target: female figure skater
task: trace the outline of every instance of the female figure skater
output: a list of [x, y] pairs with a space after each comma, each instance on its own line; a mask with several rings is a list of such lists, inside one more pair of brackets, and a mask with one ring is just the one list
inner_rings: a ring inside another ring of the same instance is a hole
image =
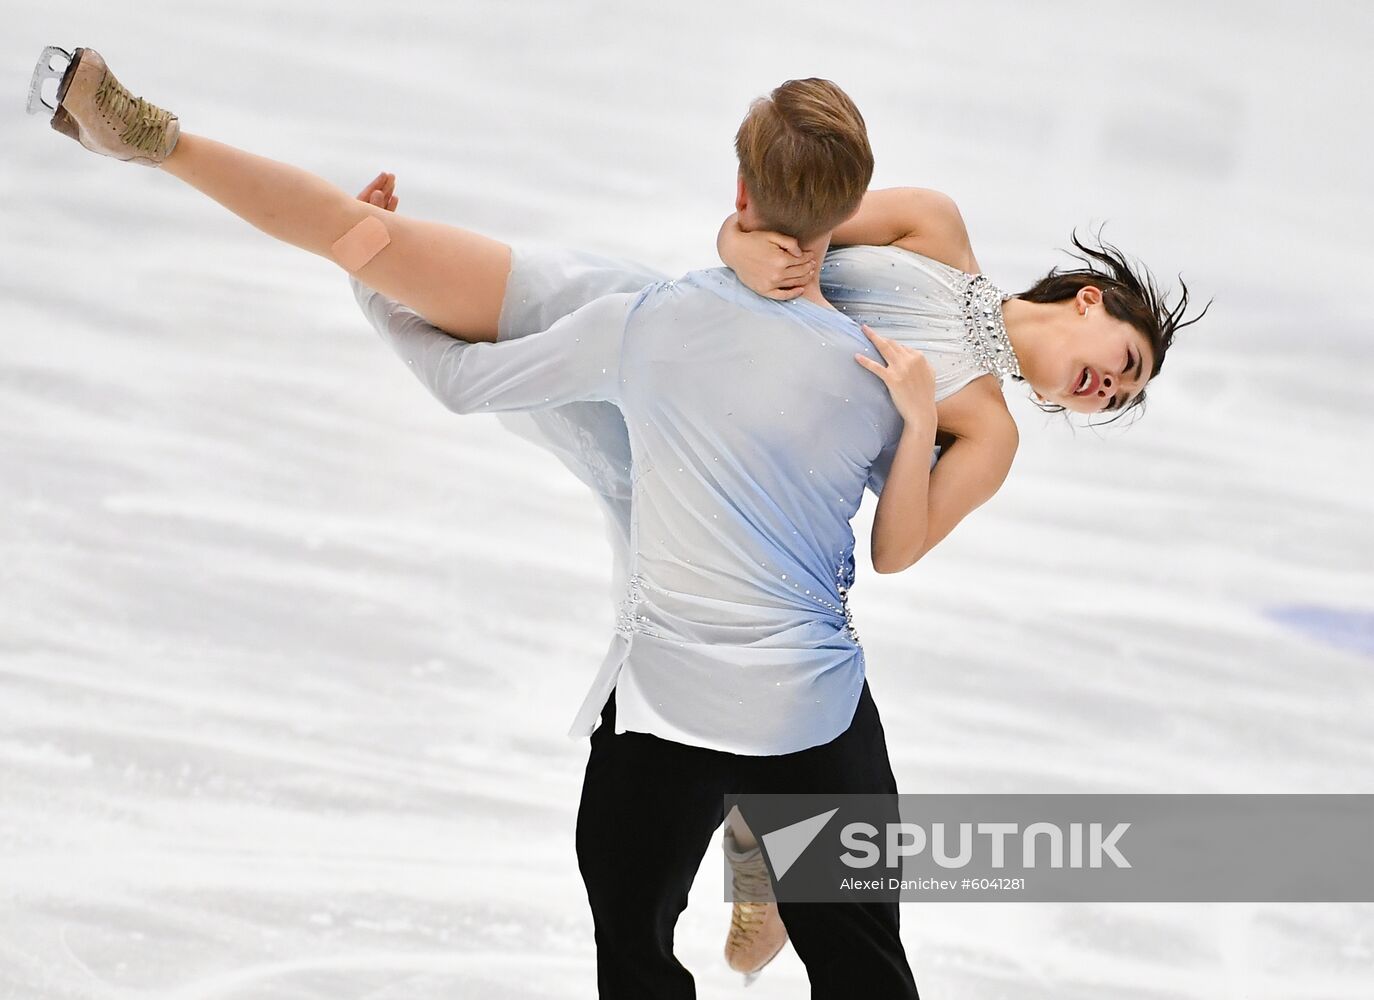
[[[1008, 296], [982, 277], [957, 207], [944, 195], [914, 188], [869, 192], [857, 214], [834, 232], [834, 249], [822, 260], [786, 236], [742, 232], [733, 216], [720, 230], [721, 257], [758, 293], [781, 299], [796, 297], [820, 266], [822, 290], [832, 304], [925, 355], [935, 373], [939, 459], [929, 476], [927, 530], [918, 549], [892, 543], [894, 513], [880, 500], [872, 547], [875, 570], [894, 573], [912, 565], [1001, 487], [1016, 449], [1017, 432], [1002, 395], [1001, 377], [1027, 382], [1042, 407], [1083, 413], [1122, 412], [1143, 404], [1145, 384], [1158, 373], [1177, 330], [1201, 317], [1183, 321], [1189, 295], [1184, 285], [1176, 306], [1167, 305], [1147, 273], [1137, 273], [1117, 249], [1075, 242], [1083, 268], [1050, 272], [1024, 293]], [[92, 49], [77, 49], [61, 71], [50, 64], [58, 50], [48, 49], [36, 70], [29, 110], [52, 109], [52, 127], [98, 153], [163, 169], [196, 188], [269, 235], [334, 261], [349, 271], [360, 303], [379, 330], [419, 323], [467, 341], [490, 341], [535, 332], [601, 295], [638, 289], [665, 277], [639, 265], [575, 252], [531, 253], [459, 228], [395, 215], [394, 176], [383, 173], [356, 198], [306, 171], [181, 131], [177, 117], [128, 93]], [[612, 404], [578, 403], [539, 413], [502, 415], [504, 422], [550, 449], [602, 499], [618, 555], [623, 550], [622, 525], [628, 525], [629, 448], [623, 421]], [[726, 957], [738, 971], [756, 972], [780, 950], [787, 937], [772, 903], [736, 903]], [[726, 825], [726, 845], [739, 880], [767, 879], [756, 847], [743, 827]], [[60, 76], [56, 107], [38, 95], [43, 78]]]

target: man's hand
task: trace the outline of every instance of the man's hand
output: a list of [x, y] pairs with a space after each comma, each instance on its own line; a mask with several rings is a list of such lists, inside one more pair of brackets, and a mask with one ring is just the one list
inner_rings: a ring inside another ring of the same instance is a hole
[[394, 212], [398, 204], [398, 196], [394, 195], [395, 181], [395, 175], [383, 171], [358, 194], [358, 200], [374, 205], [388, 211]]
[[885, 384], [896, 408], [908, 425], [920, 423], [934, 431], [937, 421], [934, 372], [924, 355], [918, 350], [906, 347], [876, 333], [865, 324], [862, 329], [887, 364], [881, 364], [863, 354], [855, 354], [856, 361], [877, 375]]

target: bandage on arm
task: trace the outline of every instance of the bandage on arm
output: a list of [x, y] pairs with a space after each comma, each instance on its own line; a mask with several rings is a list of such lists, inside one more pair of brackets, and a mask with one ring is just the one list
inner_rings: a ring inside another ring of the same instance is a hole
[[385, 223], [375, 215], [368, 215], [331, 245], [331, 254], [338, 264], [350, 273], [359, 271], [390, 243], [390, 236]]

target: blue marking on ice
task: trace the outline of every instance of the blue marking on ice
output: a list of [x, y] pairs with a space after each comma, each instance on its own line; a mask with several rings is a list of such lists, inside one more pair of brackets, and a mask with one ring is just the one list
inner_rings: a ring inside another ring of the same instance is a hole
[[1323, 643], [1374, 657], [1374, 610], [1343, 609], [1318, 605], [1285, 605], [1266, 609], [1265, 616]]

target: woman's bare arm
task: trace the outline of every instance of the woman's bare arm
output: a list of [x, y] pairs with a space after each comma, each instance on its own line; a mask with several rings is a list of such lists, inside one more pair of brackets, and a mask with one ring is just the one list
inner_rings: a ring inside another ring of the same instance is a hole
[[[920, 560], [949, 534], [969, 514], [994, 496], [1006, 479], [1019, 444], [1019, 433], [995, 379], [984, 375], [938, 405], [939, 427], [953, 438], [943, 448], [929, 476], [923, 538], [918, 546], [898, 544], [894, 554], [890, 538], [879, 538], [879, 529], [890, 530], [887, 524], [880, 525], [875, 515], [873, 546], [875, 567], [879, 572], [899, 572]], [[895, 458], [879, 501], [879, 514], [898, 473]], [[909, 464], [904, 474], [919, 482], [921, 473]], [[883, 565], [879, 567], [877, 557], [881, 545], [884, 556]]]
[[938, 410], [935, 401], [935, 375], [926, 357], [920, 352], [883, 337], [864, 324], [863, 331], [880, 354], [882, 363], [856, 352], [855, 360], [882, 380], [903, 422], [903, 429], [881, 493], [872, 535], [871, 556], [875, 569], [881, 573], [896, 572], [913, 563], [924, 545], [928, 530], [930, 457], [937, 431]]
[[[954, 200], [941, 192], [919, 188], [894, 188], [868, 191], [857, 213], [834, 230], [832, 246], [861, 245], [896, 245], [976, 274], [980, 269], [973, 255], [964, 221]], [[813, 256], [801, 251], [796, 240], [783, 234], [763, 231], [746, 232], [739, 227], [737, 216], [732, 214], [723, 222], [716, 244], [721, 259], [752, 290], [767, 297], [784, 300], [799, 296], [817, 263]]]
[[[871, 558], [876, 571], [891, 574], [909, 568], [944, 539], [968, 514], [992, 497], [1006, 479], [1020, 438], [995, 379], [984, 375], [936, 405], [931, 377], [928, 408], [918, 402], [923, 394], [893, 384], [903, 380], [890, 361], [886, 377], [875, 362], [864, 365], [882, 376], [904, 421], [904, 432], [889, 457], [879, 461], [870, 472], [869, 488], [880, 497], [871, 538]], [[919, 352], [881, 339], [864, 327], [886, 360], [894, 347], [919, 357]], [[940, 444], [939, 461], [931, 463], [931, 442]]]
[[994, 496], [1004, 482], [1012, 464], [1019, 440], [1014, 422], [993, 423], [981, 433], [957, 438], [954, 443], [943, 449], [930, 475], [928, 512], [925, 540], [908, 565], [914, 564], [946, 537], [967, 516]]
[[856, 214], [835, 229], [831, 242], [834, 246], [861, 245], [885, 246], [915, 240], [927, 243], [943, 242], [950, 243], [967, 242], [967, 231], [957, 205], [950, 196], [935, 190], [911, 187], [871, 190], [866, 193]]
[[929, 532], [932, 474], [930, 457], [934, 439], [933, 423], [905, 423], [876, 511], [871, 537], [871, 561], [876, 572], [883, 573], [900, 572], [916, 561], [924, 550]]

